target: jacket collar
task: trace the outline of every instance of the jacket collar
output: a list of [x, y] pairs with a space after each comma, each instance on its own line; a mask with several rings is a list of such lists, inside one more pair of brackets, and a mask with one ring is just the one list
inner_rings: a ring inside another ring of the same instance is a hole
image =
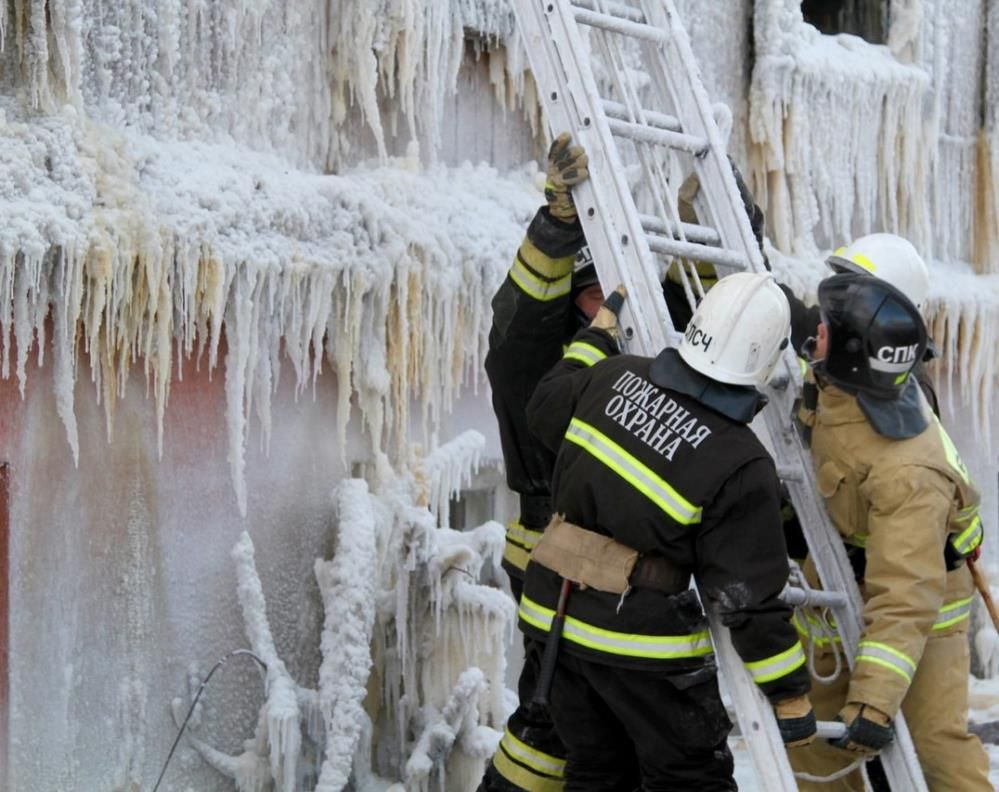
[[914, 377], [910, 376], [899, 398], [892, 400], [879, 399], [866, 394], [852, 395], [830, 384], [826, 384], [820, 390], [818, 401], [817, 420], [823, 424], [832, 426], [852, 423], [867, 422], [878, 434], [891, 439], [907, 439], [921, 434], [929, 425], [929, 408]]
[[733, 385], [718, 382], [699, 373], [685, 363], [675, 348], [666, 348], [651, 362], [649, 377], [654, 384], [686, 395], [732, 420], [745, 424], [749, 424], [767, 402], [767, 397], [752, 387]]

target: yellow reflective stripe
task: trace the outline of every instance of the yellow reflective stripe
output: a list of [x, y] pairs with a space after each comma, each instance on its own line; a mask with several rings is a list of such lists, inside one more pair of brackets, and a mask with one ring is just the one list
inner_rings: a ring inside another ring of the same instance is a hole
[[517, 788], [531, 792], [562, 792], [564, 788], [564, 780], [555, 778], [550, 778], [536, 774], [530, 770], [515, 762], [500, 748], [493, 756], [493, 764], [499, 774]]
[[696, 524], [701, 521], [702, 510], [685, 499], [663, 479], [616, 443], [598, 430], [577, 418], [573, 418], [565, 435], [565, 439], [581, 447], [604, 464], [645, 495], [677, 522], [684, 525]]
[[954, 625], [963, 620], [969, 618], [972, 610], [973, 596], [965, 599], [960, 600], [944, 605], [941, 609], [932, 629], [935, 630], [942, 630]]
[[503, 558], [512, 566], [522, 571], [525, 571], [530, 557], [529, 551], [517, 545], [507, 541], [504, 548]]
[[809, 365], [807, 361], [802, 357], [798, 357], [797, 359], [800, 373], [803, 378], [806, 377], [809, 369]]
[[518, 258], [532, 270], [544, 279], [553, 281], [572, 274], [576, 259], [574, 255], [557, 258], [550, 257], [535, 246], [530, 240], [525, 238], [518, 250]]
[[970, 482], [970, 476], [963, 462], [960, 457], [956, 447], [938, 419], [934, 415], [934, 419], [945, 451], [945, 455], [948, 463], [961, 477], [966, 484]]
[[518, 258], [514, 262], [509, 272], [510, 278], [529, 296], [540, 301], [549, 301], [569, 294], [571, 289], [571, 273], [552, 281], [544, 280], [533, 272]]
[[962, 532], [951, 539], [951, 543], [956, 550], [962, 555], [968, 555], [982, 542], [983, 534], [980, 517], [976, 515], [970, 525]]
[[917, 665], [905, 654], [884, 643], [869, 641], [860, 641], [856, 662], [867, 661], [888, 668], [904, 678], [910, 683]]
[[804, 665], [806, 660], [804, 651], [800, 642], [796, 642], [793, 646], [783, 652], [761, 660], [743, 663], [756, 684], [763, 684], [786, 676]]
[[[797, 610], [792, 616], [792, 623], [799, 634], [818, 646], [825, 646], [831, 643], [841, 643], [841, 637], [835, 633], [831, 636], [826, 635], [825, 629], [821, 621], [817, 618], [809, 614], [804, 615], [811, 628], [801, 623]], [[835, 629], [835, 623], [831, 616], [829, 618], [831, 628]]]
[[[593, 626], [568, 615], [564, 622], [563, 635], [564, 639], [585, 647], [613, 655], [665, 660], [711, 655], [713, 650], [708, 631], [676, 636], [650, 635], [622, 633]], [[517, 615], [527, 623], [543, 631], [549, 631], [556, 611], [543, 607], [523, 594]]]
[[575, 341], [569, 347], [565, 353], [564, 358], [576, 359], [590, 366], [608, 357], [604, 352], [591, 344], [583, 342]]
[[863, 548], [865, 548], [869, 535], [861, 533], [855, 533], [849, 536], [843, 537], [844, 543]]
[[980, 511], [980, 504], [976, 503], [973, 503], [959, 510], [955, 521], [959, 522], [963, 522], [978, 516]]
[[531, 746], [517, 738], [507, 727], [501, 740], [501, 748], [512, 758], [536, 772], [549, 776], [561, 778], [564, 774], [565, 760], [545, 753]]
[[877, 268], [873, 261], [867, 256], [861, 253], [855, 253], [848, 259], [871, 273], [877, 273]]
[[507, 542], [512, 542], [530, 551], [542, 537], [543, 532], [525, 528], [520, 522], [515, 521], [507, 524], [506, 535]]

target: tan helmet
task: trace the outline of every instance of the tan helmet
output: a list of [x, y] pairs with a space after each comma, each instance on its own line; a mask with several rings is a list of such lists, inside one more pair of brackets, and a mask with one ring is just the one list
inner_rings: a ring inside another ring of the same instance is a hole
[[922, 309], [929, 289], [928, 269], [923, 259], [909, 241], [897, 235], [888, 233], [875, 233], [861, 237], [848, 246], [839, 248], [827, 258], [826, 263], [835, 272], [854, 272], [870, 274], [886, 281], [901, 291], [917, 308]]
[[678, 349], [679, 354], [690, 367], [715, 381], [737, 385], [761, 387], [769, 380], [783, 350], [787, 346], [790, 329], [790, 310], [786, 297], [771, 275], [741, 272], [725, 276], [707, 293], [692, 316]]

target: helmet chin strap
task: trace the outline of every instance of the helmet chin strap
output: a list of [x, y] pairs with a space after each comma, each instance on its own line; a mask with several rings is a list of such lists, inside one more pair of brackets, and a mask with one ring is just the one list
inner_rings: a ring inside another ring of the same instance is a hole
[[800, 350], [800, 354], [810, 365], [815, 363], [816, 359], [814, 355], [818, 340], [815, 336], [810, 336], [803, 342]]

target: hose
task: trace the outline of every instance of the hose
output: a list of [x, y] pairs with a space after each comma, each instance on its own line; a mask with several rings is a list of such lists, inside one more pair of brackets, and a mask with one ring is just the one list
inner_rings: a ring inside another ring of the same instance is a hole
[[266, 663], [250, 650], [238, 649], [230, 652], [219, 659], [202, 681], [195, 695], [170, 749], [157, 780], [151, 792], [157, 792], [166, 772], [168, 766], [198, 702], [209, 681], [217, 670], [224, 665], [230, 658], [240, 655], [248, 656], [257, 662], [266, 673], [267, 667]]

